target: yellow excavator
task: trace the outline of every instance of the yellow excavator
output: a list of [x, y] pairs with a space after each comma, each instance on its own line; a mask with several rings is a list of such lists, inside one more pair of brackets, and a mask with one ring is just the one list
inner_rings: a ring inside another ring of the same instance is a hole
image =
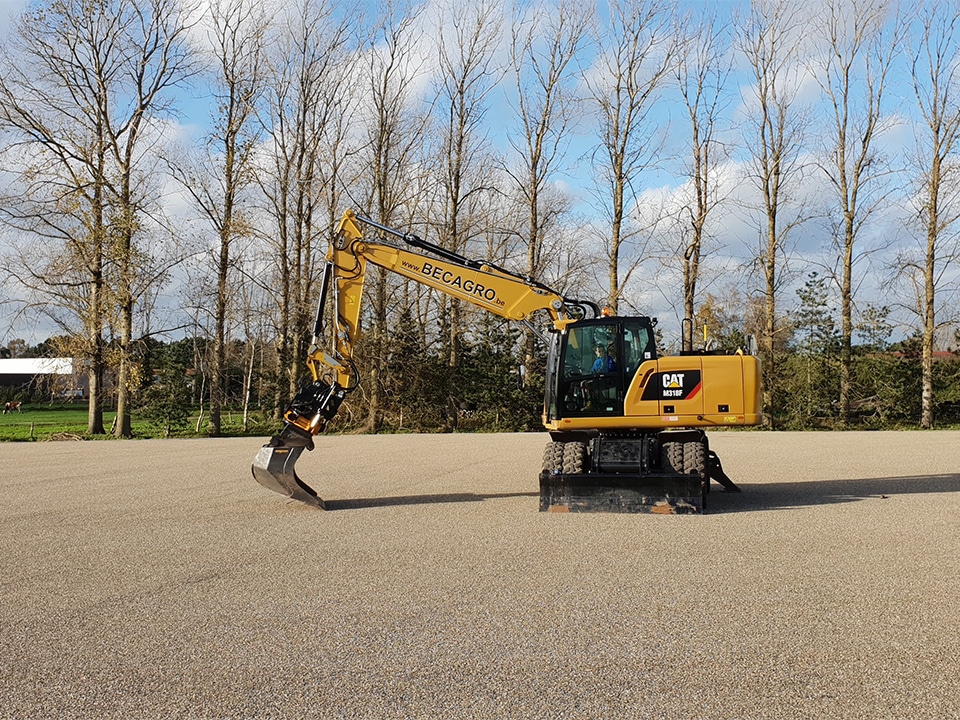
[[[299, 478], [294, 467], [304, 448], [313, 450], [313, 438], [324, 430], [347, 395], [358, 387], [360, 375], [353, 360], [368, 262], [535, 330], [547, 344], [543, 423], [550, 436], [539, 477], [541, 511], [702, 513], [712, 479], [728, 491], [739, 491], [709, 447], [704, 428], [758, 425], [762, 421], [760, 366], [751, 346], [728, 355], [692, 347], [692, 323], [684, 321], [683, 348], [679, 355], [658, 357], [655, 336], [655, 318], [607, 315], [594, 303], [566, 297], [542, 284], [487, 262], [472, 260], [404, 232], [384, 226], [348, 210], [342, 216], [326, 258], [311, 348], [306, 361], [313, 380], [301, 389], [283, 414], [284, 426], [258, 453], [251, 468], [255, 479], [266, 488], [323, 509], [319, 494]], [[380, 240], [365, 239], [361, 225], [379, 232]], [[546, 314], [546, 333], [533, 322], [536, 314]], [[332, 330], [325, 334], [323, 324], [329, 302]], [[386, 236], [400, 240], [396, 245], [385, 241]]]

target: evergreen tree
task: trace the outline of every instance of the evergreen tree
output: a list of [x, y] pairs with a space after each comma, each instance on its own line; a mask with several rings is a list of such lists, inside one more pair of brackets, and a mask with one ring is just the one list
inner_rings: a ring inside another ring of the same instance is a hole
[[191, 389], [187, 374], [188, 365], [183, 350], [183, 342], [170, 345], [150, 341], [145, 344], [143, 369], [144, 385], [138, 393], [137, 409], [143, 418], [152, 425], [162, 430], [165, 436], [169, 436], [173, 431], [187, 426], [191, 407]]
[[803, 287], [796, 291], [801, 302], [794, 321], [795, 329], [793, 354], [784, 364], [784, 388], [786, 396], [783, 408], [785, 415], [784, 426], [805, 427], [815, 423], [817, 418], [827, 418], [835, 416], [839, 390], [840, 335], [835, 323], [835, 308], [831, 307], [827, 279], [812, 271]]

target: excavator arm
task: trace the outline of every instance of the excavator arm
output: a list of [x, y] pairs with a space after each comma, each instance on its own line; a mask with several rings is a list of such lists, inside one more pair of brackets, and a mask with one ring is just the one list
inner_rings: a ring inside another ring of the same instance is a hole
[[[415, 235], [392, 229], [347, 210], [340, 220], [326, 258], [311, 345], [306, 362], [313, 380], [299, 391], [283, 414], [284, 426], [258, 453], [251, 468], [255, 479], [270, 490], [322, 508], [323, 502], [316, 492], [296, 475], [295, 465], [304, 448], [313, 450], [313, 437], [322, 432], [335, 415], [346, 396], [358, 386], [361, 379], [354, 360], [367, 267], [372, 264], [476, 306], [509, 320], [523, 323], [540, 333], [530, 318], [543, 310], [555, 329], [561, 330], [576, 319], [600, 314], [594, 303], [569, 298], [534, 280], [508, 271], [489, 262], [473, 260], [425, 241]], [[400, 245], [366, 239], [361, 224], [400, 241]], [[323, 328], [328, 306], [331, 326], [327, 334]]]

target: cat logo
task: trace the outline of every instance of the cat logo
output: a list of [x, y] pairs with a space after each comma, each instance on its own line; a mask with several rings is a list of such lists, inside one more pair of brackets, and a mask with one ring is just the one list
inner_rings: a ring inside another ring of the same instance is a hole
[[662, 395], [663, 399], [678, 399], [683, 397], [684, 378], [685, 373], [663, 373], [661, 377], [663, 386]]
[[664, 373], [662, 376], [663, 387], [671, 389], [682, 389], [683, 387], [684, 373]]
[[688, 369], [680, 372], [664, 372], [655, 374], [644, 388], [641, 399], [648, 400], [668, 401], [687, 400], [696, 397], [701, 389], [701, 370]]

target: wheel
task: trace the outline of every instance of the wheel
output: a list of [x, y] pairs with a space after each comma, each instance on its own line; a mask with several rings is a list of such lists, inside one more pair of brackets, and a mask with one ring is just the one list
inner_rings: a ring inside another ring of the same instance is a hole
[[670, 472], [678, 474], [684, 473], [684, 443], [673, 441], [670, 441], [661, 443], [661, 469], [665, 472]]
[[546, 446], [544, 452], [542, 470], [550, 474], [560, 474], [563, 470], [564, 443], [560, 442], [549, 442]]
[[586, 443], [582, 442], [569, 442], [564, 444], [563, 457], [563, 474], [582, 474], [586, 463], [587, 447]]
[[706, 449], [702, 440], [683, 443], [683, 474], [697, 474], [704, 478], [706, 474]]

